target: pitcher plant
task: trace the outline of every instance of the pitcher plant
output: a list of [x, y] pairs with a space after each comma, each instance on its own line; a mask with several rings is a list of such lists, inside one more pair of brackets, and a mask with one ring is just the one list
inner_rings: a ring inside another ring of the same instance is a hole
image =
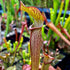
[[44, 13], [43, 15], [36, 7], [26, 7], [21, 1], [20, 4], [20, 10], [22, 10], [26, 12], [33, 17], [34, 21], [34, 24], [31, 26], [30, 31], [31, 29], [30, 38], [30, 43], [31, 57], [31, 69], [34, 70], [39, 70], [39, 61], [40, 53], [40, 49], [42, 46], [43, 42], [41, 33], [41, 29], [45, 20], [46, 23], [46, 27], [47, 26], [53, 30], [51, 31], [53, 31], [58, 35], [69, 45], [70, 45], [70, 43], [61, 33], [55, 26], [52, 22], [47, 22], [47, 20], [45, 16], [44, 17]]

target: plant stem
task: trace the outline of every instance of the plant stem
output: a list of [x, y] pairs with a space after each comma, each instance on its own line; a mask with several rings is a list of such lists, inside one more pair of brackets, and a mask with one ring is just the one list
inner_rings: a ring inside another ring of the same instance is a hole
[[7, 41], [5, 37], [3, 39], [5, 43], [8, 50], [9, 52], [10, 50], [10, 48], [8, 44], [7, 45]]
[[16, 42], [18, 39], [17, 29], [15, 29], [16, 40], [15, 38]]

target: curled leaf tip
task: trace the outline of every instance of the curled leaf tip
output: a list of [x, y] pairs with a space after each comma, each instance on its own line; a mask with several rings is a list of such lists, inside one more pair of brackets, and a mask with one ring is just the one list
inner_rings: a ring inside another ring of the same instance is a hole
[[26, 12], [30, 15], [36, 20], [40, 20], [44, 21], [44, 18], [41, 12], [35, 7], [26, 7], [21, 1], [20, 3], [20, 9]]

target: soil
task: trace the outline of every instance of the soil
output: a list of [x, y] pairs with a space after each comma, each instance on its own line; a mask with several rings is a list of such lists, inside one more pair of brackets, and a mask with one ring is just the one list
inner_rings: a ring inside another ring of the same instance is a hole
[[67, 54], [65, 58], [60, 62], [56, 65], [55, 66], [55, 67], [59, 66], [62, 70], [70, 70], [70, 54]]

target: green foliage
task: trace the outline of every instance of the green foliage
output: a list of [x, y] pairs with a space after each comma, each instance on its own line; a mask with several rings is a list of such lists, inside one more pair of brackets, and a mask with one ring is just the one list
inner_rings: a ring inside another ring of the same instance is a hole
[[36, 6], [41, 5], [41, 0], [33, 0], [35, 1], [35, 5], [38, 5]]
[[20, 43], [17, 49], [18, 52], [19, 50], [22, 46], [23, 41], [23, 37], [21, 37]]
[[[17, 11], [19, 8], [19, 0], [11, 0], [13, 1], [7, 0], [9, 1], [5, 0], [6, 9], [8, 6], [9, 10], [14, 17], [15, 13], [15, 7]], [[8, 10], [8, 9], [7, 8], [7, 10]]]
[[[54, 11], [51, 7], [50, 10], [50, 14], [51, 22], [53, 22], [53, 24], [57, 24], [55, 23], [57, 18], [56, 19], [57, 15], [57, 11], [59, 6], [59, 0], [53, 0], [53, 5]], [[55, 34], [55, 38], [57, 35], [55, 32], [54, 34], [53, 31], [50, 29], [49, 28], [48, 35], [48, 39], [50, 39], [51, 35], [53, 36]], [[58, 15], [60, 16], [59, 13]], [[61, 12], [60, 11], [60, 13], [61, 13]]]
[[64, 26], [65, 30], [66, 28], [69, 33], [70, 35], [70, 14], [69, 16], [66, 20]]
[[[7, 50], [8, 52], [12, 52], [12, 48], [11, 48], [12, 45], [11, 45], [11, 41], [10, 40], [7, 43], [8, 44], [8, 47], [6, 45], [4, 42], [3, 47], [7, 48]], [[9, 47], [9, 48], [8, 48]]]
[[30, 19], [31, 22], [34, 23], [34, 21], [32, 17], [32, 16], [29, 15]]
[[28, 41], [28, 51], [24, 50], [22, 51], [23, 63], [25, 64], [29, 64], [30, 65], [31, 64], [30, 53], [30, 43]]
[[32, 6], [36, 6], [40, 5], [41, 1], [42, 0], [21, 0], [25, 5]]
[[6, 27], [5, 38], [7, 34], [9, 29], [10, 19], [11, 15], [10, 8], [10, 1], [7, 2], [7, 0], [6, 1], [7, 3], [7, 20]]
[[45, 25], [43, 25], [42, 30], [42, 37], [44, 41], [47, 40], [47, 37], [45, 33], [44, 34], [44, 29]]
[[[16, 41], [13, 43], [13, 49], [11, 44], [11, 41], [10, 40], [7, 43], [9, 47], [9, 48], [6, 45], [4, 42], [3, 47], [7, 48], [7, 51], [11, 53], [15, 52], [17, 44], [18, 45], [18, 42]], [[22, 43], [23, 43], [23, 37], [22, 36], [18, 48], [17, 48], [17, 53], [22, 46]], [[10, 48], [10, 49], [9, 49]]]
[[67, 28], [68, 24], [69, 26], [70, 18], [70, 14], [69, 16], [66, 20], [64, 27], [65, 28]]
[[59, 4], [59, 0], [53, 0], [53, 4], [54, 12], [53, 19], [54, 17], [53, 22], [55, 25], [56, 16]]
[[45, 0], [47, 5], [47, 8], [52, 8], [53, 6], [53, 0]]
[[[57, 10], [59, 9], [59, 4], [60, 4], [60, 1], [59, 0], [53, 0], [53, 8], [54, 8], [54, 10], [52, 8], [50, 8], [50, 18], [51, 18], [51, 22], [53, 22], [53, 24], [57, 27], [58, 23], [60, 22], [60, 19], [61, 19], [61, 14], [62, 14], [62, 11], [64, 6], [64, 1], [61, 1], [60, 9], [57, 17]], [[48, 41], [50, 38], [52, 36], [55, 39], [55, 41], [58, 41], [60, 39], [60, 37], [50, 29], [49, 29], [49, 31], [48, 31]], [[51, 42], [50, 46], [52, 46], [52, 47], [55, 46], [53, 45], [53, 40]], [[60, 31], [60, 29], [59, 30]], [[56, 38], [56, 39], [55, 38]]]
[[30, 42], [28, 42], [28, 52], [30, 55]]
[[0, 52], [2, 49], [0, 45], [0, 47]]
[[6, 69], [7, 70], [16, 70], [16, 66], [12, 66]]
[[27, 32], [25, 32], [22, 34], [26, 37], [30, 38], [30, 35], [27, 34]]
[[[57, 26], [60, 21], [60, 19], [62, 12], [64, 4], [64, 2], [62, 0], [60, 7], [59, 13], [55, 22], [55, 26]], [[55, 37], [53, 38], [57, 37], [56, 41], [58, 41], [60, 38], [55, 32], [53, 37]]]
[[9, 28], [9, 25], [11, 20], [10, 19], [11, 15], [10, 11], [7, 11], [7, 21], [6, 26], [5, 37], [7, 36]]
[[26, 50], [23, 50], [22, 52], [23, 56], [22, 54], [24, 60], [25, 58]]
[[29, 5], [34, 6], [33, 0], [21, 0], [25, 5]]
[[65, 17], [67, 9], [69, 4], [69, 0], [66, 0], [65, 3], [65, 9], [62, 21], [62, 26], [65, 18]]
[[23, 61], [24, 65], [26, 63], [30, 65], [31, 64], [30, 55], [30, 54], [25, 51], [27, 50], [23, 50], [22, 53]]
[[54, 20], [53, 15], [54, 17], [54, 11], [51, 7], [50, 10], [50, 18], [52, 23]]
[[62, 12], [64, 4], [63, 0], [61, 3], [61, 4], [59, 13], [55, 23], [55, 27], [57, 25], [60, 19]]
[[15, 15], [15, 11], [14, 6], [16, 3], [16, 7], [15, 7], [17, 11], [19, 8], [19, 1], [17, 0], [12, 0], [10, 3], [10, 10], [12, 15]]
[[[8, 9], [7, 10], [7, 20], [6, 27], [5, 38], [8, 33], [9, 29], [9, 25], [14, 18], [15, 12], [16, 12], [15, 9], [15, 7], [17, 11], [19, 8], [19, 1], [17, 0], [11, 0], [13, 1], [9, 0], [5, 0], [3, 3], [3, 0], [1, 0], [2, 7], [4, 12], [5, 12], [5, 8]], [[15, 3], [16, 5], [14, 8]], [[4, 7], [5, 5], [5, 7], [4, 9]], [[17, 15], [16, 14], [16, 16], [17, 16]], [[3, 5], [3, 4], [4, 4], [4, 5]]]
[[13, 52], [15, 52], [16, 47], [18, 44], [18, 42], [16, 40], [13, 44]]

